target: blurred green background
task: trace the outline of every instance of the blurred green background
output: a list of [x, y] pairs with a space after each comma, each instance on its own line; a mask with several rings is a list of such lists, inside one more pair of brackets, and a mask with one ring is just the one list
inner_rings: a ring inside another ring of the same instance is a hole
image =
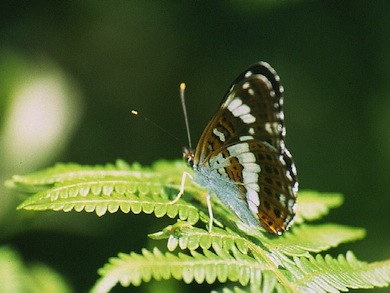
[[[180, 82], [187, 82], [187, 105], [194, 144], [221, 101], [232, 80], [249, 65], [260, 60], [269, 62], [277, 71], [285, 88], [285, 112], [287, 131], [287, 145], [295, 158], [301, 189], [313, 189], [325, 192], [341, 192], [346, 196], [344, 205], [327, 217], [328, 221], [367, 228], [367, 237], [362, 241], [342, 246], [331, 253], [342, 253], [351, 248], [360, 259], [369, 261], [382, 260], [390, 257], [390, 82], [390, 1], [344, 1], [260, 1], [1, 1], [0, 8], [0, 177], [2, 182], [14, 174], [23, 174], [49, 166], [59, 161], [94, 165], [114, 161], [118, 158], [147, 165], [159, 159], [181, 159], [181, 146], [187, 144], [182, 112], [178, 92]], [[109, 215], [99, 218], [94, 214], [62, 213], [30, 213], [16, 212], [15, 207], [22, 199], [0, 186], [0, 244], [14, 248], [28, 262], [44, 263], [63, 275], [76, 292], [87, 291], [97, 278], [96, 270], [119, 251], [129, 252], [151, 245], [144, 235], [155, 231], [171, 221], [162, 218], [158, 223], [151, 216]], [[178, 142], [158, 129], [130, 115], [130, 109], [136, 109], [183, 140]], [[194, 285], [192, 291], [207, 290], [207, 286]]]

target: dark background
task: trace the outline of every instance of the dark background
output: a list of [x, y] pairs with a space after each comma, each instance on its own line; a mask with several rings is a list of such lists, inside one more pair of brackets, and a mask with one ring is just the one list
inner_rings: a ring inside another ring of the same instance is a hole
[[[389, 178], [390, 148], [390, 1], [345, 1], [23, 1], [3, 1], [0, 5], [0, 71], [2, 78], [12, 75], [13, 89], [0, 89], [0, 127], [5, 124], [5, 114], [12, 100], [11, 91], [18, 87], [18, 76], [8, 63], [11, 55], [24, 64], [32, 75], [45, 64], [50, 63], [77, 89], [80, 112], [75, 126], [53, 156], [29, 169], [23, 167], [23, 161], [14, 160], [18, 168], [2, 168], [3, 180], [15, 173], [25, 173], [51, 165], [58, 161], [95, 165], [114, 161], [118, 158], [148, 165], [159, 159], [181, 159], [181, 147], [186, 144], [185, 128], [178, 92], [180, 82], [187, 82], [186, 99], [194, 145], [206, 124], [216, 110], [231, 81], [250, 64], [261, 60], [269, 62], [277, 71], [285, 88], [285, 112], [287, 131], [287, 145], [294, 157], [298, 170], [300, 188], [329, 192], [341, 192], [346, 196], [344, 205], [330, 214], [326, 220], [367, 229], [367, 237], [362, 241], [341, 246], [334, 254], [352, 249], [360, 259], [370, 261], [387, 259], [390, 254]], [[46, 263], [65, 276], [77, 292], [86, 291], [97, 278], [96, 270], [118, 252], [140, 251], [142, 247], [156, 245], [147, 241], [146, 234], [156, 231], [170, 221], [162, 218], [158, 224], [152, 216], [116, 214], [97, 218], [95, 214], [60, 213], [40, 213], [31, 220], [15, 227], [10, 220], [21, 216], [8, 206], [6, 216], [0, 217], [0, 230], [7, 231], [0, 239], [1, 243], [16, 248], [26, 260]], [[179, 142], [153, 126], [131, 116], [130, 109], [136, 109], [179, 138]]]

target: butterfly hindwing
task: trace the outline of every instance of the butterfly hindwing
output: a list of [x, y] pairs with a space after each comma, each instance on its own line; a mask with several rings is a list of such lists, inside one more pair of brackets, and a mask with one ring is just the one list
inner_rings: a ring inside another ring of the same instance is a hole
[[[249, 140], [232, 144], [217, 150], [210, 154], [210, 159], [208, 162], [210, 169], [219, 173], [222, 178], [233, 178], [237, 191], [237, 197], [241, 198], [246, 204], [249, 213], [255, 214], [261, 222], [257, 220], [257, 224], [259, 224], [269, 232], [276, 234], [280, 234], [288, 228], [294, 216], [294, 209], [296, 197], [295, 189], [296, 176], [294, 171], [286, 172], [286, 168], [292, 163], [288, 153], [282, 155], [272, 146], [268, 143], [256, 140]], [[240, 216], [241, 218], [250, 219], [246, 224], [253, 225], [249, 215]], [[232, 207], [233, 210], [241, 209], [238, 203], [236, 208]]]

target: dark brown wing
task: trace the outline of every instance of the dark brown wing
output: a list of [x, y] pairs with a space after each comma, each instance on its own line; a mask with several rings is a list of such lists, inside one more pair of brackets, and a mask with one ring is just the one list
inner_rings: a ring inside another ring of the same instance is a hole
[[[209, 167], [211, 176], [207, 175], [210, 180], [222, 182], [212, 182], [218, 197], [242, 218], [249, 219], [249, 213], [257, 215], [261, 225], [268, 231], [275, 234], [280, 234], [288, 228], [294, 216], [294, 209], [298, 186], [296, 172], [291, 156], [284, 144], [285, 130], [283, 108], [283, 88], [280, 84], [278, 75], [267, 63], [261, 62], [252, 66], [237, 78], [225, 96], [219, 109], [205, 129], [198, 143], [194, 157], [194, 168]], [[241, 198], [247, 202], [247, 209], [242, 209], [241, 202], [237, 202], [237, 206], [235, 210], [235, 200], [227, 198], [223, 193], [218, 195], [218, 191], [223, 192], [223, 185], [226, 179], [233, 181], [238, 190], [237, 198]], [[215, 175], [216, 171], [221, 177]]]

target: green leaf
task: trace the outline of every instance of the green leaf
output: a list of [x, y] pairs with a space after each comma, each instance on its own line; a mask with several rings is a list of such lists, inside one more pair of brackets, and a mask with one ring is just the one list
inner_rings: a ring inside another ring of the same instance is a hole
[[221, 249], [217, 248], [215, 253], [204, 249], [201, 253], [192, 250], [190, 255], [180, 253], [176, 255], [168, 252], [164, 254], [156, 248], [151, 252], [143, 248], [142, 254], [129, 253], [131, 254], [119, 254], [117, 258], [111, 258], [108, 264], [99, 270], [99, 274], [103, 276], [97, 283], [91, 291], [97, 293], [102, 292], [106, 292], [117, 282], [126, 287], [131, 284], [136, 286], [140, 285], [142, 281], [149, 281], [152, 276], [156, 279], [163, 279], [174, 278], [189, 283], [193, 282], [202, 283], [206, 282], [210, 284], [218, 280], [220, 282], [232, 281], [237, 282], [244, 286], [253, 280], [259, 281], [258, 275], [250, 273], [253, 269], [260, 272], [264, 269], [263, 265], [257, 262], [252, 258], [248, 257], [237, 252], [233, 255], [228, 254]]
[[19, 205], [19, 209], [40, 211], [45, 210], [87, 212], [94, 212], [99, 216], [115, 212], [152, 214], [157, 218], [165, 216], [176, 218], [177, 222], [148, 236], [157, 241], [165, 241], [168, 252], [162, 252], [156, 248], [151, 251], [143, 248], [142, 253], [118, 254], [99, 270], [100, 278], [90, 292], [108, 292], [119, 283], [125, 287], [155, 280], [175, 279], [190, 283], [235, 283], [236, 287], [224, 287], [221, 292], [240, 292], [240, 290], [255, 292], [337, 292], [353, 288], [367, 288], [388, 286], [390, 282], [390, 260], [373, 263], [360, 262], [350, 251], [335, 258], [329, 255], [322, 256], [322, 253], [341, 244], [362, 239], [365, 235], [364, 229], [334, 224], [317, 224], [313, 222], [327, 215], [332, 208], [339, 207], [343, 201], [342, 195], [333, 193], [320, 193], [313, 191], [299, 191], [295, 223], [292, 228], [281, 236], [270, 235], [256, 228], [243, 226], [234, 214], [219, 202], [216, 197], [212, 198], [214, 221], [212, 232], [208, 231], [205, 223], [209, 222], [205, 197], [206, 191], [187, 180], [183, 197], [173, 205], [171, 201], [179, 193], [182, 172], [188, 170], [183, 162], [173, 162], [161, 161], [148, 168], [136, 164], [130, 165], [122, 161], [117, 161], [115, 165], [95, 166], [82, 166], [75, 164], [60, 164], [42, 171], [22, 176], [15, 176], [7, 182], [7, 186], [25, 193], [33, 192], [24, 202]]
[[41, 264], [28, 265], [24, 263], [19, 254], [9, 247], [0, 247], [0, 292], [14, 293], [25, 292], [48, 292], [69, 293], [73, 291], [71, 289], [64, 280], [60, 275], [50, 268]]
[[311, 221], [319, 219], [324, 216], [328, 214], [330, 209], [338, 207], [343, 203], [343, 195], [336, 193], [321, 193], [314, 191], [308, 190], [299, 192], [297, 200], [297, 213], [294, 219], [295, 223], [302, 223], [305, 221]]
[[325, 251], [333, 247], [336, 247], [340, 244], [361, 239], [365, 237], [365, 229], [357, 228], [333, 224], [324, 224], [322, 225], [305, 225], [294, 227], [291, 231], [291, 233], [286, 233], [280, 237], [270, 239], [264, 241], [267, 247], [272, 250], [275, 250], [290, 256], [309, 256], [309, 252], [317, 252]]
[[313, 290], [316, 292], [333, 292], [346, 291], [350, 288], [368, 288], [388, 286], [390, 281], [390, 260], [383, 262], [379, 262], [370, 264], [358, 260], [352, 252], [348, 251], [346, 255], [340, 255], [336, 258], [332, 258], [329, 254], [324, 257], [317, 255], [316, 257], [310, 256], [309, 258], [301, 257], [294, 257], [294, 262], [300, 273], [294, 273], [299, 290]]

